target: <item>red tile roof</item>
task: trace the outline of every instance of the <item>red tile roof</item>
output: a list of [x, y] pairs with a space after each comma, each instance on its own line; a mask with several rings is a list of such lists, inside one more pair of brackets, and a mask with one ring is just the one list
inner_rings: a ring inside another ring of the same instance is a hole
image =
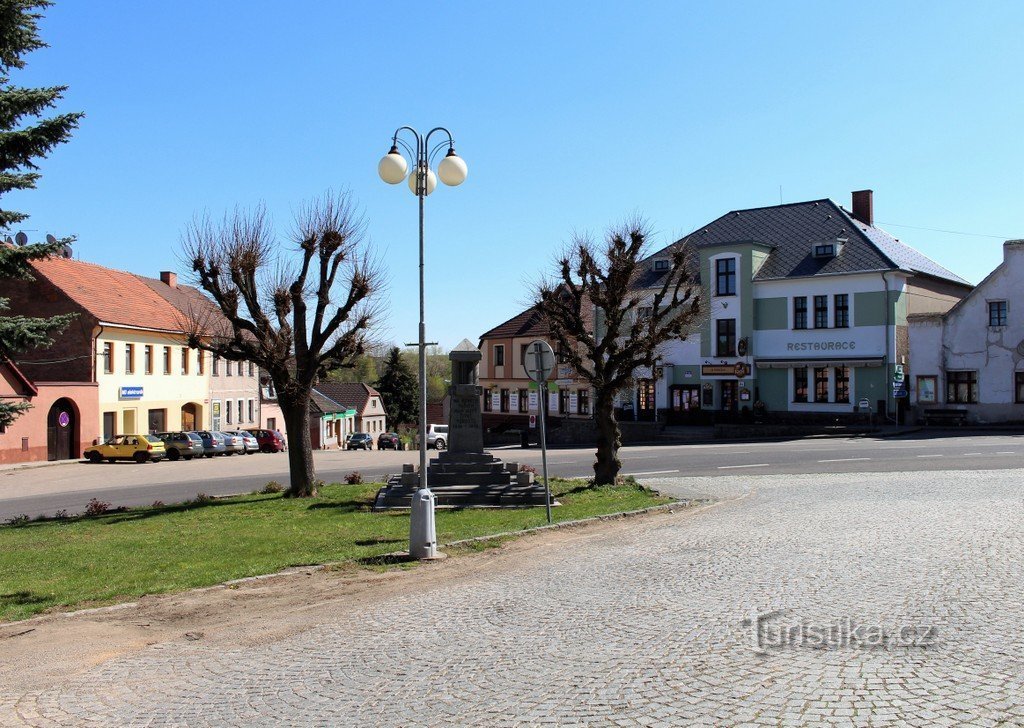
[[549, 333], [549, 328], [543, 315], [539, 310], [537, 306], [533, 306], [481, 335], [481, 340], [487, 338], [507, 338], [529, 336], [546, 337]]
[[181, 315], [176, 308], [150, 288], [136, 275], [86, 262], [67, 258], [51, 258], [32, 262], [33, 267], [38, 274], [48, 280], [87, 312], [102, 322], [170, 331], [181, 331]]
[[[354, 409], [361, 415], [365, 414], [364, 411], [371, 396], [381, 397], [379, 392], [369, 385], [364, 383], [350, 383], [322, 381], [315, 387], [321, 394], [337, 402], [348, 406]], [[384, 414], [383, 410], [380, 414]]]

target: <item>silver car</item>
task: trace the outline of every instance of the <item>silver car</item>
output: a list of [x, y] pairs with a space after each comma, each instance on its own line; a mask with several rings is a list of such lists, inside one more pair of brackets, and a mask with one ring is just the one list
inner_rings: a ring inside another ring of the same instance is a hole
[[218, 431], [216, 434], [220, 435], [223, 439], [225, 444], [225, 450], [224, 454], [229, 456], [236, 453], [245, 454], [245, 445], [242, 437], [228, 432]]
[[244, 447], [244, 453], [249, 454], [260, 451], [259, 444], [256, 437], [249, 432], [245, 431], [228, 431], [226, 434], [242, 438]]

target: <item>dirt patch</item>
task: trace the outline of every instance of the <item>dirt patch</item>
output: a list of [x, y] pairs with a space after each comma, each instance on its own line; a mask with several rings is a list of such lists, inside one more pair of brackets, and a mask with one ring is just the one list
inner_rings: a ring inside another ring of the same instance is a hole
[[[492, 573], [551, 548], [565, 549], [574, 541], [607, 535], [621, 529], [635, 527], [635, 519], [599, 520], [572, 528], [536, 531], [485, 550], [453, 549], [452, 558], [436, 562], [386, 568], [363, 568], [354, 564], [289, 569], [282, 573], [174, 594], [146, 596], [134, 602], [92, 610], [49, 615], [0, 626], [0, 687], [17, 692], [44, 688], [115, 657], [126, 655], [156, 644], [187, 640], [228, 647], [243, 647], [270, 643], [314, 627], [325, 615], [356, 615], [387, 597], [436, 587], [441, 580], [451, 584], [486, 573]], [[681, 509], [646, 515], [646, 519], [678, 518]]]

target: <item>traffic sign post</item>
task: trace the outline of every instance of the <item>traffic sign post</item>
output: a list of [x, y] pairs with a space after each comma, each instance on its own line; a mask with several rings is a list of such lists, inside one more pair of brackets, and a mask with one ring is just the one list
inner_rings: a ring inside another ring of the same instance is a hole
[[551, 504], [551, 494], [548, 477], [546, 453], [545, 405], [548, 394], [545, 382], [554, 370], [554, 352], [548, 343], [542, 340], [536, 340], [529, 344], [525, 353], [524, 364], [528, 377], [538, 384], [539, 436], [542, 452], [542, 472], [545, 488], [547, 523], [552, 523]]

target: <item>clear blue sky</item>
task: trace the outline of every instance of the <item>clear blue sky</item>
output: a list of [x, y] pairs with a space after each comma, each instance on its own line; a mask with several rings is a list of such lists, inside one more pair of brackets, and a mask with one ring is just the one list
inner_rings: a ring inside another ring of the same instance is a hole
[[[181, 0], [168, 3], [57, 0], [42, 27], [51, 48], [33, 54], [19, 84], [70, 84], [64, 108], [88, 113], [77, 135], [43, 164], [39, 190], [6, 196], [4, 205], [31, 213], [24, 229], [78, 235], [77, 257], [154, 276], [162, 269], [179, 269], [180, 232], [194, 213], [265, 202], [284, 234], [296, 205], [330, 188], [348, 188], [367, 213], [370, 236], [387, 265], [389, 318], [377, 336], [397, 343], [416, 340], [416, 204], [408, 188], [383, 185], [375, 167], [398, 125], [450, 127], [471, 174], [461, 188], [440, 187], [427, 201], [428, 337], [448, 349], [516, 314], [528, 297], [527, 287], [575, 230], [597, 232], [637, 211], [650, 219], [661, 245], [732, 209], [777, 204], [786, 202], [829, 197], [848, 207], [851, 189], [873, 188], [877, 220], [895, 235], [975, 283], [1001, 260], [1001, 236], [1024, 237], [1024, 63], [1020, 51], [1024, 2], [595, 3], [591, 2], [292, 2]], [[966, 236], [896, 226], [972, 232]]]

